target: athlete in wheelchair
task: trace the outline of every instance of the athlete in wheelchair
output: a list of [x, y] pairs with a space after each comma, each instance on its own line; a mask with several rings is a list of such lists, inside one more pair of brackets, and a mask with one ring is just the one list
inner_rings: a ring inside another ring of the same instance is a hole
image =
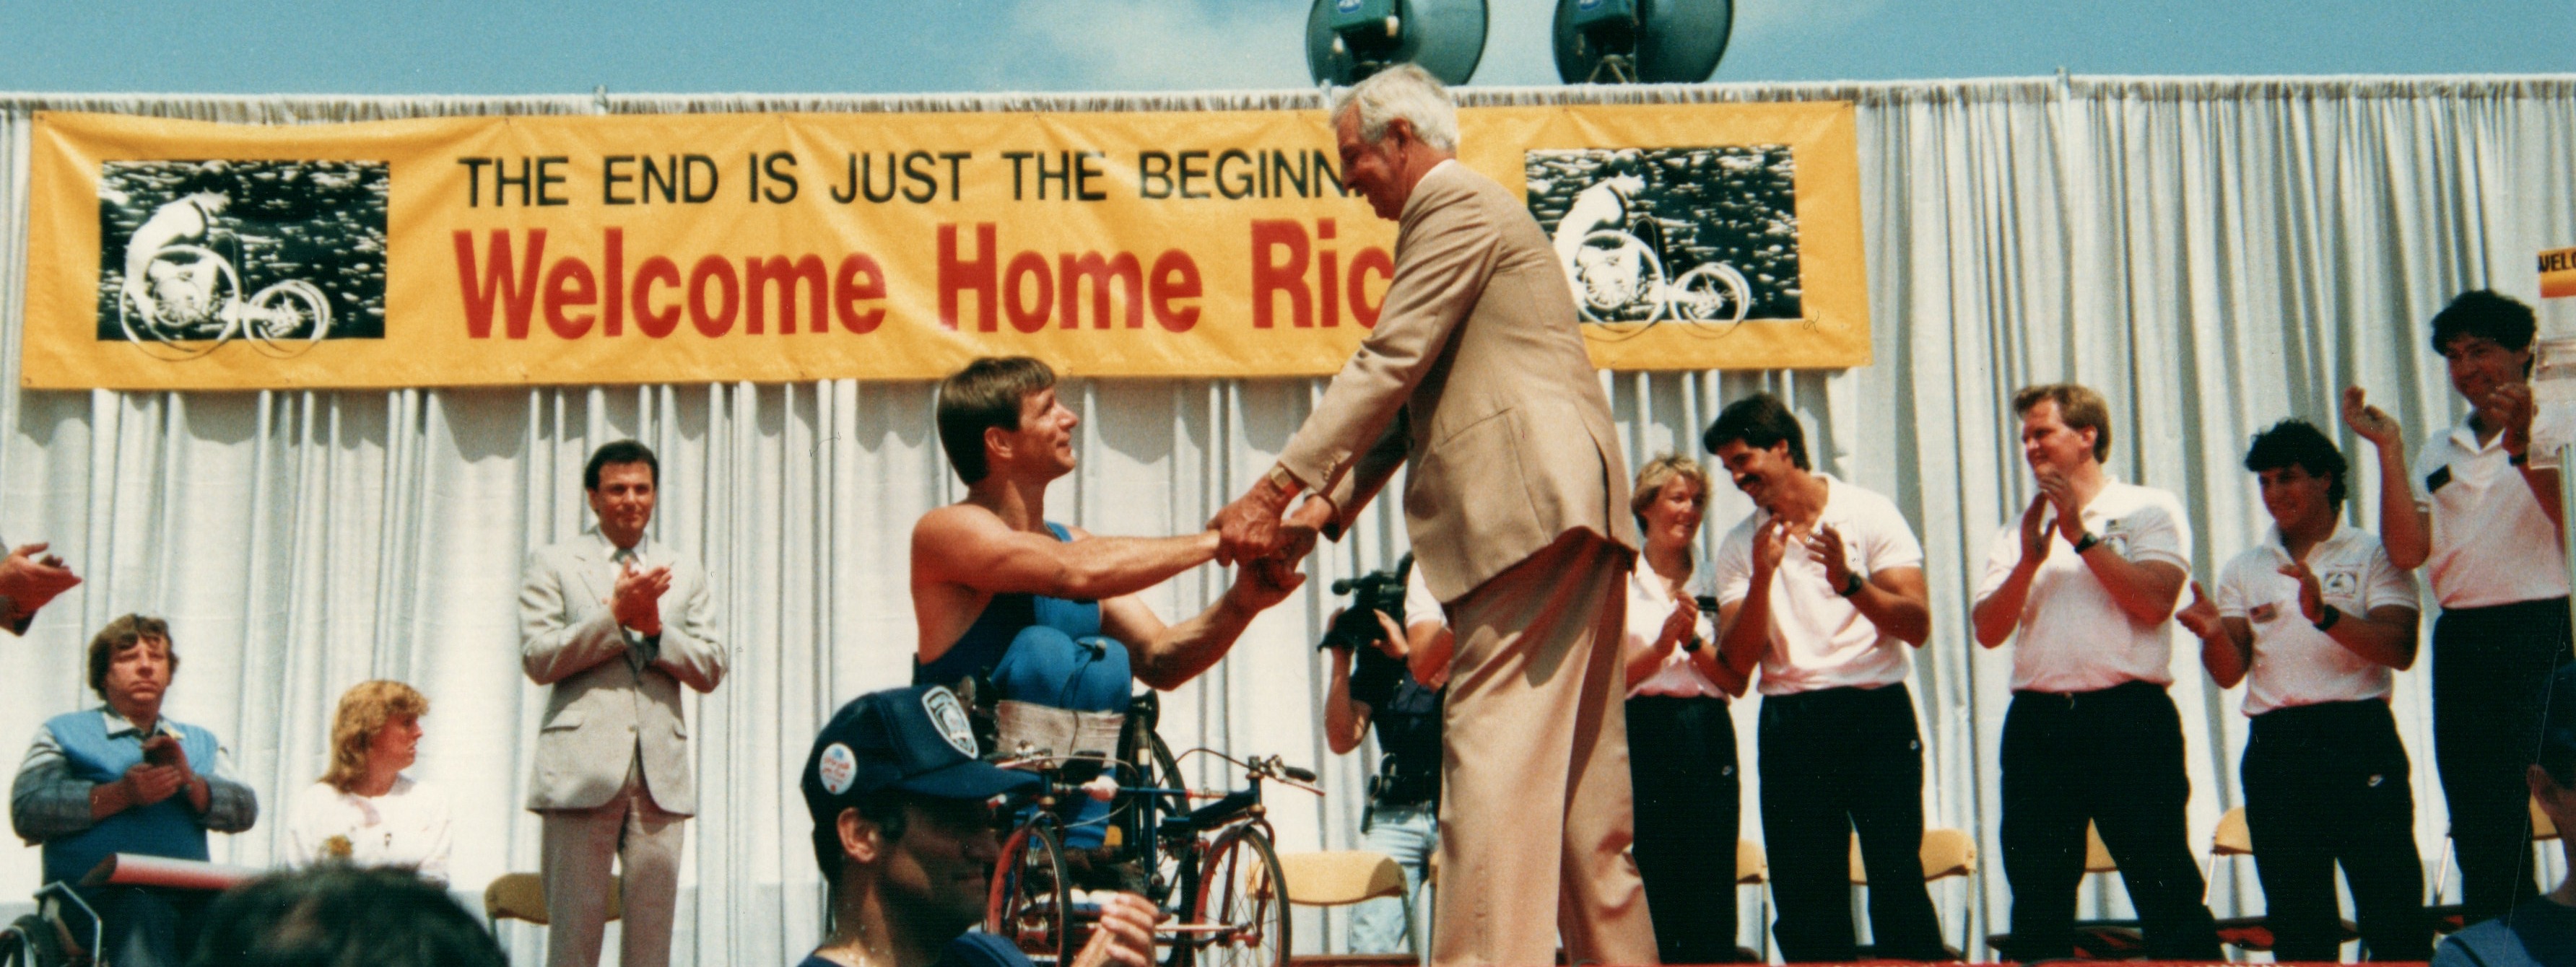
[[[1214, 559], [1218, 543], [1212, 531], [1165, 538], [1098, 537], [1046, 519], [1046, 489], [1077, 466], [1073, 444], [1077, 416], [1058, 399], [1055, 372], [1037, 359], [985, 357], [972, 362], [940, 386], [934, 417], [943, 448], [968, 491], [964, 499], [922, 516], [911, 537], [910, 587], [919, 634], [914, 683], [956, 686], [994, 718], [994, 742], [985, 746], [1009, 758], [1024, 747], [1061, 757], [1114, 759], [1136, 681], [1160, 690], [1177, 687], [1223, 658], [1254, 615], [1284, 599], [1304, 581], [1292, 562], [1311, 546], [1310, 534], [1291, 557], [1246, 564], [1213, 606], [1180, 624], [1166, 625], [1138, 594]], [[1097, 854], [1104, 842], [1109, 802], [1081, 796], [1065, 825], [1069, 847], [1078, 855]]]

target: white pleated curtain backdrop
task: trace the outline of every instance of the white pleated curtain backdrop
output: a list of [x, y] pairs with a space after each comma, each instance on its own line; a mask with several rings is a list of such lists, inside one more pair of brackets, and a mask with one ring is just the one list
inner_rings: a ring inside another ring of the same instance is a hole
[[[536, 870], [538, 822], [520, 807], [542, 697], [517, 664], [515, 585], [526, 552], [585, 526], [579, 468], [597, 444], [636, 436], [664, 460], [656, 536], [702, 556], [716, 579], [733, 672], [690, 711], [702, 801], [686, 850], [676, 959], [691, 964], [790, 963], [820, 936], [820, 895], [794, 776], [819, 721], [850, 696], [907, 680], [913, 632], [904, 574], [910, 522], [960, 494], [930, 431], [931, 386], [920, 382], [255, 393], [21, 392], [16, 377], [24, 292], [28, 133], [35, 110], [89, 110], [236, 122], [305, 123], [454, 114], [769, 111], [1314, 109], [1313, 92], [1105, 96], [377, 98], [0, 97], [0, 536], [49, 541], [88, 579], [0, 653], [0, 742], [17, 742], [50, 715], [89, 703], [82, 654], [90, 632], [129, 610], [169, 616], [182, 658], [170, 712], [222, 735], [268, 812], [250, 833], [216, 839], [219, 861], [273, 863], [280, 804], [321, 772], [338, 692], [371, 676], [412, 681], [435, 702], [415, 776], [447, 788], [457, 811], [456, 889], [472, 895], [499, 873]], [[2576, 76], [2539, 78], [2057, 79], [1853, 85], [1467, 89], [1466, 104], [1855, 100], [1876, 364], [1840, 372], [1605, 374], [1630, 462], [1685, 449], [1723, 403], [1758, 388], [1782, 393], [1808, 422], [1819, 468], [1893, 496], [1924, 538], [1936, 623], [1913, 680], [1926, 736], [1928, 822], [1976, 831], [1985, 868], [1978, 888], [1936, 887], [1948, 937], [2005, 929], [2009, 898], [1996, 853], [1996, 755], [2011, 653], [1974, 648], [1966, 613], [1990, 535], [2031, 493], [2009, 421], [2012, 388], [2068, 378], [2099, 387], [2114, 405], [2114, 474], [2179, 493], [2193, 512], [2197, 574], [2258, 539], [2268, 522], [2238, 461], [2251, 432], [2293, 414], [2326, 425], [2358, 460], [2357, 441], [2331, 422], [2334, 391], [2360, 382], [2418, 436], [2461, 413], [2423, 323], [2453, 292], [2482, 285], [2534, 297], [2533, 252], [2576, 240]], [[1265, 468], [1322, 391], [1322, 380], [1073, 380], [1082, 468], [1052, 492], [1052, 516], [1106, 534], [1191, 531]], [[1165, 699], [1166, 740], [1319, 765], [1327, 797], [1275, 790], [1270, 813], [1286, 852], [1356, 845], [1363, 758], [1328, 756], [1317, 733], [1325, 670], [1310, 647], [1334, 603], [1324, 583], [1393, 561], [1405, 539], [1390, 499], [1349, 539], [1316, 554], [1307, 591], [1256, 622], [1226, 662]], [[2174, 651], [2192, 777], [2195, 850], [2237, 794], [2241, 696], [2211, 689], [2189, 641]], [[2419, 839], [2431, 875], [2446, 824], [2430, 749], [2427, 671], [2401, 674], [2395, 705], [2414, 759]], [[1228, 579], [1209, 567], [1146, 595], [1168, 619], [1196, 612]], [[1746, 838], [1760, 840], [1752, 699], [1737, 706]], [[2211, 900], [2221, 915], [2261, 909], [2251, 864], [2222, 865]], [[38, 885], [36, 850], [0, 850], [0, 903]], [[1298, 950], [1341, 949], [1342, 917], [1300, 912]], [[1712, 501], [1704, 550], [1750, 507], [1722, 483]], [[501, 933], [519, 963], [538, 962], [543, 932], [516, 924]], [[2086, 887], [2087, 911], [2126, 911], [2115, 880]], [[2376, 480], [2356, 478], [2350, 517], [2369, 526]], [[1183, 763], [1196, 785], [1235, 777], [1204, 756]]]

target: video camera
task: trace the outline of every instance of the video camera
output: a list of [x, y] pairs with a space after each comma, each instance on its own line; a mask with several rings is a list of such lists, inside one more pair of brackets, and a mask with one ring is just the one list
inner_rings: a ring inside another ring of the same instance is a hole
[[1350, 596], [1352, 601], [1328, 629], [1318, 645], [1318, 650], [1330, 648], [1363, 649], [1386, 634], [1372, 612], [1383, 612], [1401, 628], [1406, 624], [1405, 604], [1408, 576], [1414, 562], [1412, 552], [1406, 552], [1394, 568], [1373, 571], [1355, 578], [1335, 580], [1330, 587], [1334, 594]]

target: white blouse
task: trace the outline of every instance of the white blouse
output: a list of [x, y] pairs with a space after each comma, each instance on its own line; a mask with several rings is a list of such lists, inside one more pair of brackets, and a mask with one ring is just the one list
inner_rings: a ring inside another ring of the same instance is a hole
[[398, 775], [392, 788], [381, 796], [369, 797], [344, 792], [319, 781], [298, 791], [290, 802], [287, 824], [287, 861], [298, 867], [337, 857], [362, 866], [415, 866], [423, 876], [445, 883], [452, 843], [448, 800], [440, 790]]

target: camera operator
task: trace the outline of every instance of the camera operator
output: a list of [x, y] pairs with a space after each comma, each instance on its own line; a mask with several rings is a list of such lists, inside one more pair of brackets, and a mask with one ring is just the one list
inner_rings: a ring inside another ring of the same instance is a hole
[[[1403, 873], [1408, 897], [1418, 894], [1437, 845], [1442, 699], [1453, 641], [1440, 607], [1413, 568], [1409, 553], [1392, 573], [1379, 571], [1350, 582], [1336, 582], [1336, 592], [1353, 594], [1353, 606], [1337, 614], [1320, 647], [1330, 651], [1332, 669], [1325, 711], [1326, 740], [1334, 754], [1347, 754], [1358, 748], [1374, 723], [1383, 757], [1368, 785], [1369, 801], [1363, 820], [1364, 848], [1395, 858]], [[1353, 913], [1348, 940], [1353, 953], [1390, 953], [1405, 949], [1401, 941], [1410, 935], [1405, 904], [1389, 897], [1362, 903]]]

